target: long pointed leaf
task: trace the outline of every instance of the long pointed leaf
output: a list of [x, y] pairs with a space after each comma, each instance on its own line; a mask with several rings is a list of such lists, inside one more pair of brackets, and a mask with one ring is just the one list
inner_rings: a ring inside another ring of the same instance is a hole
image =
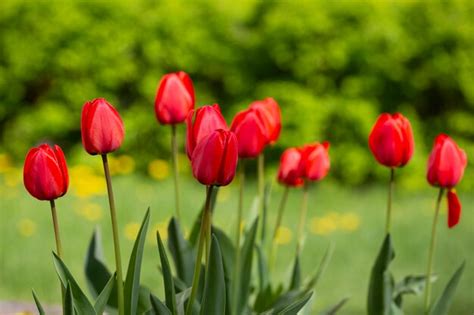
[[166, 305], [173, 315], [177, 315], [176, 308], [176, 304], [174, 284], [173, 277], [169, 263], [164, 246], [161, 239], [159, 232], [157, 232], [157, 240], [160, 259], [163, 277], [165, 293], [165, 297]]
[[200, 314], [203, 315], [216, 314], [225, 314], [226, 304], [226, 294], [224, 270], [222, 256], [219, 244], [215, 235], [212, 235], [211, 247], [210, 249], [208, 271], [206, 274], [205, 284], [203, 297]]
[[279, 315], [290, 315], [297, 314], [299, 310], [301, 310], [309, 300], [313, 294], [313, 293], [314, 292], [310, 291], [287, 306], [282, 310], [277, 313]]
[[[64, 298], [64, 302], [63, 311], [64, 315], [74, 315], [74, 309], [73, 296], [70, 283], [68, 282]], [[82, 310], [78, 310], [78, 313], [82, 312], [80, 311]]]
[[452, 303], [453, 297], [465, 267], [465, 262], [463, 262], [458, 268], [455, 272], [446, 286], [443, 292], [432, 307], [430, 311], [430, 315], [443, 315], [448, 314], [449, 309]]
[[150, 300], [152, 307], [152, 308], [155, 313], [155, 315], [169, 315], [173, 314], [171, 312], [159, 299], [152, 295], [150, 295]]
[[292, 272], [292, 275], [290, 281], [290, 285], [289, 290], [295, 290], [299, 288], [301, 284], [301, 269], [300, 265], [299, 256], [300, 255], [296, 254]]
[[235, 252], [235, 248], [232, 242], [229, 238], [223, 231], [216, 227], [212, 227], [212, 231], [217, 239], [221, 250], [222, 257], [224, 269], [224, 274], [225, 278], [227, 303], [226, 304], [226, 314], [231, 314], [231, 304], [230, 300], [232, 287], [232, 279], [234, 270]]
[[368, 315], [389, 315], [392, 302], [392, 282], [389, 270], [389, 264], [394, 258], [394, 252], [392, 247], [390, 234], [387, 234], [377, 258], [372, 268], [369, 287], [367, 305], [368, 311]]
[[39, 315], [45, 315], [44, 309], [43, 308], [34, 290], [32, 290], [32, 294], [37, 308], [39, 313]]
[[330, 242], [321, 261], [315, 274], [308, 282], [306, 286], [306, 290], [310, 290], [316, 287], [317, 284], [321, 278], [328, 266], [333, 254], [334, 250], [334, 243]]
[[345, 304], [349, 299], [349, 297], [346, 297], [334, 305], [330, 307], [326, 310], [320, 313], [319, 315], [333, 315], [337, 313]]
[[67, 287], [67, 284], [70, 283], [73, 294], [74, 303], [75, 307], [81, 310], [83, 315], [95, 315], [95, 311], [93, 307], [86, 296], [83, 292], [74, 278], [68, 269], [59, 257], [53, 252], [53, 259], [56, 271], [64, 287]]
[[259, 278], [259, 287], [260, 291], [265, 291], [268, 286], [268, 273], [269, 273], [266, 259], [265, 254], [260, 245], [256, 243], [257, 257], [258, 268]]
[[194, 267], [195, 257], [194, 250], [189, 242], [185, 240], [180, 228], [178, 221], [174, 218], [172, 218], [168, 226], [168, 248], [174, 261], [178, 278], [184, 282], [187, 286], [191, 286], [194, 271]]
[[94, 307], [96, 314], [103, 314], [110, 296], [112, 292], [115, 285], [116, 279], [116, 274], [114, 273], [110, 278], [109, 280], [97, 298], [95, 302]]
[[241, 251], [241, 264], [240, 273], [241, 277], [239, 283], [239, 288], [237, 306], [237, 313], [241, 314], [246, 305], [250, 291], [250, 287], [252, 270], [252, 265], [253, 257], [256, 235], [258, 224], [258, 218], [256, 218], [247, 234], [243, 245]]
[[143, 250], [146, 238], [146, 234], [149, 222], [150, 216], [150, 209], [148, 208], [137, 236], [131, 255], [129, 262], [127, 274], [124, 287], [125, 310], [125, 314], [133, 315], [137, 314], [139, 294], [140, 292], [140, 278], [141, 266], [143, 255]]

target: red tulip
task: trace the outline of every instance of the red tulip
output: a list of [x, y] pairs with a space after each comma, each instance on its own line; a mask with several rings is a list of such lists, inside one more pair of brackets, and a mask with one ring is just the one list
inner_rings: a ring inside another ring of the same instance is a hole
[[369, 146], [374, 156], [379, 163], [388, 167], [401, 167], [408, 163], [413, 154], [414, 148], [414, 142], [412, 129], [409, 120], [399, 113], [392, 114], [385, 113], [380, 115], [371, 132], [369, 138]]
[[263, 122], [266, 130], [266, 135], [268, 139], [268, 142], [272, 144], [277, 141], [280, 134], [281, 128], [281, 112], [279, 107], [276, 101], [272, 98], [267, 98], [263, 100], [255, 101], [250, 104], [250, 108], [255, 110], [260, 118]]
[[235, 134], [238, 141], [238, 150], [240, 158], [253, 158], [258, 156], [263, 150], [266, 144], [269, 142], [267, 136], [267, 131], [263, 122], [255, 109], [247, 109], [236, 114], [230, 128]]
[[219, 105], [215, 104], [211, 106], [204, 106], [190, 112], [186, 120], [187, 129], [186, 148], [188, 156], [191, 159], [194, 150], [197, 144], [205, 137], [214, 130], [218, 129], [222, 129], [227, 130], [228, 128], [225, 120], [220, 111]]
[[458, 224], [460, 219], [461, 213], [461, 204], [457, 195], [454, 189], [450, 189], [447, 194], [448, 200], [448, 227], [451, 228]]
[[439, 134], [435, 140], [434, 146], [430, 155], [428, 163], [427, 180], [431, 185], [446, 188], [452, 188], [461, 180], [467, 163], [467, 157], [464, 151], [458, 147], [456, 143], [451, 138], [444, 134]]
[[101, 154], [106, 154], [115, 151], [121, 146], [124, 136], [124, 128], [122, 120], [116, 109], [103, 98], [99, 98], [85, 103], [82, 112], [81, 130], [83, 146], [88, 153], [92, 155]]
[[34, 197], [40, 200], [53, 200], [62, 196], [67, 192], [69, 181], [68, 172], [64, 154], [60, 147], [56, 145], [53, 148], [46, 144], [43, 144], [38, 147], [32, 148], [28, 153], [25, 160], [23, 177], [24, 179], [24, 184], [28, 192]]
[[322, 179], [326, 176], [329, 171], [330, 167], [330, 161], [328, 152], [329, 148], [329, 142], [323, 142], [323, 144], [317, 143], [306, 145], [302, 148], [303, 154], [304, 171], [304, 175], [308, 180], [313, 181], [318, 181]]
[[224, 186], [229, 184], [234, 179], [238, 157], [238, 148], [236, 136], [229, 130], [218, 129], [213, 131], [202, 139], [197, 145], [193, 152], [191, 162], [194, 177], [201, 183], [205, 185], [211, 185]]
[[195, 98], [193, 84], [191, 79], [185, 72], [181, 71], [175, 73], [171, 73], [164, 75], [160, 82], [155, 101], [155, 113], [158, 120], [161, 124], [175, 124], [184, 122], [190, 111], [194, 108]]
[[293, 186], [295, 187], [303, 185], [304, 181], [303, 179], [304, 173], [304, 165], [302, 162], [302, 150], [297, 148], [287, 148], [283, 153], [280, 159], [280, 163], [278, 173], [278, 181], [283, 184], [287, 186]]

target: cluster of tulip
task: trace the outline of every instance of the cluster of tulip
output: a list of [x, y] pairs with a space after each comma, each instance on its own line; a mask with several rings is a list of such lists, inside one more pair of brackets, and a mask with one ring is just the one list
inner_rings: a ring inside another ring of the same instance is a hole
[[[395, 309], [400, 311], [401, 301], [397, 303], [394, 297], [381, 295], [386, 298], [384, 302], [379, 299], [375, 290], [380, 290], [380, 286], [390, 295], [392, 291], [391, 284], [383, 279], [383, 274], [388, 272], [388, 266], [393, 257], [393, 251], [390, 238], [391, 218], [391, 207], [395, 168], [402, 167], [410, 161], [414, 151], [414, 139], [411, 125], [408, 119], [399, 113], [391, 115], [386, 113], [380, 115], [369, 136], [369, 146], [376, 160], [381, 164], [390, 168], [390, 177], [388, 201], [386, 220], [386, 237], [379, 258], [384, 255], [387, 259], [381, 268], [378, 259], [372, 271], [371, 285], [369, 289], [368, 310], [370, 314], [387, 314]], [[422, 285], [426, 285], [424, 309], [426, 314], [443, 314], [447, 312], [450, 296], [455, 287], [463, 269], [463, 264], [457, 271], [448, 285], [444, 293], [434, 305], [430, 305], [433, 257], [435, 248], [436, 230], [440, 208], [440, 203], [444, 193], [447, 189], [448, 211], [448, 227], [452, 228], [459, 223], [461, 212], [461, 204], [454, 188], [462, 178], [467, 162], [467, 156], [450, 137], [444, 134], [440, 134], [435, 139], [433, 148], [428, 160], [427, 179], [431, 185], [440, 188], [435, 211], [429, 252], [427, 272], [425, 277], [421, 279]]]
[[[170, 268], [158, 234], [158, 242], [167, 295], [166, 306], [150, 294], [151, 309], [158, 314], [178, 313], [193, 314], [197, 305], [201, 306], [201, 315], [210, 307], [213, 314], [241, 314], [247, 306], [250, 285], [240, 278], [243, 269], [251, 271], [253, 249], [256, 245], [262, 258], [260, 247], [264, 246], [265, 191], [263, 150], [277, 141], [281, 130], [281, 115], [279, 105], [271, 98], [253, 102], [247, 109], [237, 113], [229, 128], [217, 104], [195, 108], [195, 95], [192, 80], [185, 72], [166, 74], [160, 82], [155, 99], [155, 112], [157, 120], [164, 125], [170, 125], [172, 130], [172, 162], [174, 173], [176, 219], [180, 220], [178, 169], [177, 124], [186, 123], [186, 152], [191, 164], [194, 177], [206, 187], [206, 201], [198, 225], [196, 249], [192, 267], [192, 281], [178, 265], [178, 278], [189, 286], [181, 311], [177, 312], [175, 290], [171, 274], [166, 273]], [[139, 284], [135, 278], [139, 264], [141, 231], [138, 237], [130, 263], [135, 265], [129, 268], [124, 288], [117, 218], [107, 155], [120, 147], [124, 137], [124, 125], [117, 110], [104, 99], [99, 98], [85, 104], [82, 111], [81, 132], [84, 149], [91, 155], [101, 155], [108, 192], [115, 254], [116, 276], [112, 275], [110, 283], [116, 287], [116, 304], [119, 314], [133, 314], [137, 312]], [[309, 184], [322, 180], [329, 173], [329, 142], [315, 143], [286, 149], [281, 156], [277, 179], [285, 188], [277, 215], [270, 251], [270, 268], [275, 257], [276, 241], [290, 187], [304, 187], [298, 231], [295, 263], [290, 295], [281, 298], [268, 287], [262, 285], [256, 299], [256, 308], [275, 307], [264, 297], [291, 309], [293, 313], [302, 308], [311, 296], [311, 288], [298, 291], [299, 275], [299, 257], [304, 237]], [[390, 168], [390, 179], [386, 226], [386, 239], [372, 272], [368, 304], [368, 314], [383, 314], [400, 306], [401, 302], [391, 295], [390, 281], [385, 281], [393, 251], [390, 239], [391, 203], [395, 169], [408, 163], [414, 153], [414, 139], [409, 121], [402, 114], [381, 114], [369, 135], [369, 146], [378, 163]], [[50, 201], [59, 263], [64, 302], [77, 299], [80, 291], [61, 261], [62, 252], [55, 201], [67, 192], [69, 179], [65, 158], [60, 147], [43, 144], [27, 152], [24, 168], [24, 184], [29, 193], [38, 199]], [[430, 184], [440, 188], [434, 221], [427, 275], [420, 280], [426, 283], [426, 311], [429, 311], [432, 262], [436, 225], [443, 191], [448, 191], [448, 227], [453, 227], [459, 222], [461, 206], [454, 188], [462, 177], [467, 161], [465, 154], [448, 135], [441, 134], [436, 138], [434, 147], [429, 159], [427, 177]], [[230, 249], [233, 258], [231, 264], [219, 248], [231, 242], [212, 225], [213, 200], [217, 187], [231, 184], [235, 174], [239, 163], [240, 191], [234, 247]], [[257, 158], [259, 215], [252, 226], [242, 247], [240, 223], [243, 209], [244, 167], [248, 160]], [[225, 296], [216, 297], [216, 287], [209, 289], [210, 297], [205, 294], [214, 273], [222, 269], [232, 267], [232, 289], [224, 285]], [[99, 295], [104, 300], [94, 312], [99, 313], [104, 308], [112, 287], [104, 284], [108, 293]], [[203, 254], [206, 262], [204, 290], [200, 284]], [[183, 238], [179, 247], [170, 250], [174, 255], [189, 246]], [[262, 230], [260, 244], [254, 243], [257, 226]], [[148, 211], [141, 230], [146, 229]], [[265, 259], [261, 259], [259, 267], [264, 268]], [[182, 257], [174, 260], [183, 265]], [[200, 301], [194, 301], [200, 295]]]

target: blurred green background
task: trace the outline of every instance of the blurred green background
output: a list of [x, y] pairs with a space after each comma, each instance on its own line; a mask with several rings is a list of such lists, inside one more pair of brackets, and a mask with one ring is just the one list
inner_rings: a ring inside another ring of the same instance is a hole
[[[59, 203], [64, 229], [66, 260], [78, 276], [93, 222], [109, 228], [104, 186], [97, 161], [83, 151], [80, 141], [80, 114], [84, 101], [103, 96], [118, 108], [125, 122], [126, 134], [124, 145], [111, 161], [118, 183], [119, 220], [123, 223], [122, 238], [132, 239], [145, 208], [150, 204], [154, 210], [156, 229], [161, 229], [172, 213], [171, 186], [168, 163], [170, 130], [156, 123], [153, 106], [157, 84], [164, 73], [181, 70], [188, 72], [194, 81], [198, 106], [219, 103], [229, 124], [233, 115], [254, 100], [273, 95], [283, 109], [283, 127], [281, 137], [275, 146], [266, 150], [267, 176], [273, 178], [279, 155], [284, 148], [312, 141], [330, 140], [332, 169], [327, 180], [315, 189], [308, 224], [308, 252], [303, 264], [309, 271], [317, 264], [329, 239], [336, 241], [335, 260], [322, 284], [316, 309], [320, 310], [345, 295], [353, 296], [344, 314], [363, 314], [368, 273], [381, 239], [385, 205], [385, 190], [373, 186], [374, 182], [386, 183], [388, 170], [376, 164], [368, 149], [367, 137], [379, 113], [400, 111], [411, 120], [415, 133], [416, 151], [411, 163], [397, 173], [398, 211], [395, 215], [395, 245], [399, 255], [396, 274], [423, 273], [435, 191], [427, 186], [425, 178], [426, 160], [434, 138], [440, 131], [450, 134], [470, 157], [474, 157], [474, 1], [262, 1], [256, 0], [226, 1], [5, 1], [0, 2], [0, 237], [0, 298], [29, 299], [30, 288], [34, 286], [46, 301], [58, 301], [55, 277], [49, 257], [52, 241], [46, 204], [39, 203], [26, 194], [21, 184], [21, 168], [25, 154], [30, 147], [45, 141], [60, 144], [65, 150], [71, 169], [71, 193]], [[460, 226], [450, 232], [442, 225], [437, 265], [443, 273], [435, 293], [439, 291], [460, 260], [468, 259], [468, 268], [453, 314], [465, 314], [474, 308], [474, 281], [472, 243], [474, 175], [471, 162], [458, 189], [465, 210]], [[180, 160], [189, 224], [204, 193], [189, 175], [187, 157], [182, 153]], [[289, 260], [300, 198], [296, 192], [284, 223], [287, 228], [283, 242], [290, 250], [280, 253]], [[150, 244], [144, 274], [145, 282], [161, 288], [154, 249]], [[232, 184], [219, 210], [223, 224], [226, 211], [234, 212], [237, 184]], [[418, 313], [421, 299], [412, 299], [409, 314]], [[276, 207], [281, 189], [276, 188], [272, 203]], [[125, 241], [126, 255], [132, 243]], [[129, 191], [137, 192], [131, 199]]]

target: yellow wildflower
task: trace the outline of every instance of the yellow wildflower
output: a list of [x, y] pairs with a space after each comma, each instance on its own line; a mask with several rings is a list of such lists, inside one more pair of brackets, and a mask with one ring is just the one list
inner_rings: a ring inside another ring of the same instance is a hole
[[18, 223], [17, 227], [19, 232], [21, 236], [25, 237], [29, 237], [33, 235], [36, 231], [36, 223], [33, 221], [29, 219], [23, 219]]
[[169, 164], [167, 161], [160, 159], [156, 159], [152, 161], [151, 161], [148, 166], [148, 172], [151, 177], [158, 180], [162, 180], [168, 177], [169, 175], [169, 168], [170, 170]]
[[281, 245], [289, 244], [292, 238], [292, 233], [290, 229], [284, 226], [280, 226], [278, 229], [275, 240], [276, 244]]

